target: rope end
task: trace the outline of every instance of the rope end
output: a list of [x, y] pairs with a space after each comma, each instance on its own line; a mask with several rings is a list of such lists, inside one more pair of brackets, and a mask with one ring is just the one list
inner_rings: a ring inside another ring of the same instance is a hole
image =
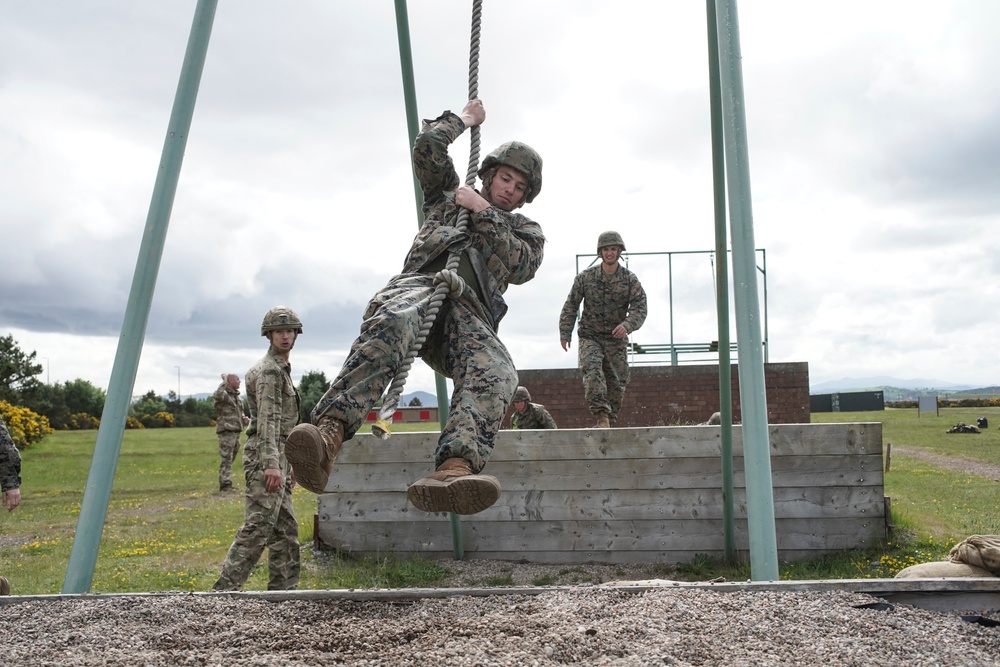
[[378, 419], [372, 426], [372, 433], [380, 439], [385, 440], [391, 436], [391, 421], [383, 418], [384, 419]]

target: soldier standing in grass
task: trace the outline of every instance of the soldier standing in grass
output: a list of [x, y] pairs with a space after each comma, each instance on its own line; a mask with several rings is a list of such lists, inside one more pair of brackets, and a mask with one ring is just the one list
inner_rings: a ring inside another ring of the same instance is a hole
[[[480, 191], [462, 184], [447, 149], [466, 129], [481, 124], [487, 116], [481, 100], [470, 100], [459, 115], [449, 111], [424, 125], [413, 146], [413, 167], [424, 194], [424, 220], [399, 273], [372, 298], [364, 314], [360, 332], [341, 371], [312, 412], [312, 424], [302, 424], [290, 434], [287, 451], [302, 485], [318, 493], [324, 490], [343, 442], [353, 437], [402, 364], [419, 333], [422, 317], [440, 279], [452, 287], [419, 354], [432, 369], [454, 381], [448, 421], [443, 427], [435, 453], [435, 472], [406, 489], [410, 502], [421, 511], [472, 514], [486, 509], [500, 497], [500, 484], [494, 477], [481, 474], [492, 452], [494, 440], [518, 382], [512, 359], [496, 332], [507, 309], [503, 296], [509, 285], [531, 281], [542, 261], [545, 238], [539, 225], [515, 210], [538, 196], [542, 183], [542, 159], [532, 148], [518, 141], [506, 142], [485, 157], [478, 173], [483, 182]], [[457, 272], [445, 271], [450, 251], [462, 253]], [[464, 234], [455, 229], [461, 208], [469, 212], [469, 224]]]
[[511, 417], [511, 429], [554, 429], [558, 428], [554, 419], [543, 405], [531, 402], [531, 395], [525, 387], [519, 386], [514, 393], [512, 400], [513, 413]]
[[561, 345], [565, 352], [569, 350], [573, 330], [582, 301], [583, 312], [578, 325], [579, 347], [579, 367], [582, 373], [586, 399], [596, 420], [595, 428], [609, 428], [617, 418], [630, 374], [627, 358], [627, 336], [641, 327], [647, 316], [646, 294], [634, 273], [618, 263], [625, 246], [621, 235], [613, 230], [599, 235], [597, 253], [602, 263], [578, 273], [560, 315], [559, 324]]
[[249, 419], [245, 416], [240, 398], [240, 377], [234, 373], [222, 374], [223, 381], [214, 393], [214, 406], [216, 413], [216, 430], [218, 439], [220, 459], [219, 476], [219, 492], [226, 492], [232, 489], [232, 465], [239, 451], [240, 445], [240, 435], [244, 427], [249, 423]]
[[[18, 450], [10, 434], [2, 417], [0, 417], [0, 483], [3, 498], [2, 503], [8, 512], [12, 512], [20, 505], [21, 465], [21, 458]], [[10, 583], [6, 577], [0, 575], [0, 595], [10, 595]]]
[[268, 590], [288, 590], [296, 588], [300, 573], [298, 527], [292, 502], [294, 473], [285, 457], [285, 442], [288, 434], [299, 421], [299, 395], [292, 382], [289, 354], [303, 328], [297, 314], [287, 307], [279, 306], [268, 311], [263, 318], [261, 334], [270, 340], [268, 352], [246, 373], [246, 388], [251, 415], [243, 459], [246, 483], [244, 504], [245, 520], [229, 550], [219, 578], [212, 588], [217, 591], [237, 590], [243, 586], [266, 547], [268, 551]]

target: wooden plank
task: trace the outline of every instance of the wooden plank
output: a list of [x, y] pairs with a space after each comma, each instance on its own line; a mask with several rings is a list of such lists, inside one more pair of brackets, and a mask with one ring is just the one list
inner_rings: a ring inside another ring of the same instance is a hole
[[[703, 553], [720, 552], [724, 547], [721, 521], [704, 520], [672, 520], [668, 521], [606, 521], [462, 522], [463, 547], [470, 552], [495, 551], [644, 551], [685, 550]], [[340, 550], [391, 553], [403, 550], [446, 551], [452, 549], [451, 523], [443, 520], [438, 522], [331, 522], [321, 525], [320, 542]], [[853, 548], [859, 539], [868, 546], [885, 533], [883, 524], [862, 519], [833, 519], [822, 522], [792, 519], [776, 521], [778, 548], [824, 550]], [[737, 521], [735, 538], [738, 548], [746, 548], [746, 521]]]
[[[718, 457], [721, 453], [721, 426], [693, 426], [653, 427], [608, 429], [571, 429], [516, 431], [500, 431], [490, 463], [504, 461], [575, 460], [653, 458]], [[769, 426], [769, 436], [772, 456], [791, 455], [881, 454], [881, 423], [859, 424], [786, 424]], [[439, 434], [435, 432], [398, 433], [387, 440], [381, 440], [368, 433], [360, 433], [346, 443], [337, 461], [341, 463], [422, 463], [431, 468]], [[733, 427], [733, 456], [743, 456], [741, 426]]]
[[[672, 489], [668, 490], [570, 491], [505, 491], [494, 506], [474, 516], [476, 521], [596, 520], [721, 519], [723, 515], [722, 490], [700, 489]], [[774, 488], [773, 493], [776, 518], [833, 518], [847, 516], [884, 517], [885, 503], [881, 489], [874, 487], [814, 487]], [[422, 513], [409, 506], [402, 491], [350, 494], [325, 494], [318, 499], [320, 521], [403, 521], [438, 520], [438, 515]], [[746, 518], [745, 490], [734, 488], [734, 508], [736, 517]]]
[[[553, 460], [511, 463], [505, 462], [491, 463], [485, 472], [498, 478], [503, 488], [513, 491], [539, 490], [660, 489], [722, 488], [721, 461], [710, 458], [662, 459], [611, 459], [599, 461], [575, 460]], [[859, 456], [777, 456], [770, 459], [774, 487], [842, 486], [846, 485], [879, 486], [883, 484], [882, 461], [880, 454]], [[425, 476], [430, 470], [413, 464], [372, 462], [365, 464], [337, 464], [328, 487], [328, 492], [345, 493], [404, 490], [413, 482]], [[744, 488], [743, 458], [734, 459], [734, 486]]]

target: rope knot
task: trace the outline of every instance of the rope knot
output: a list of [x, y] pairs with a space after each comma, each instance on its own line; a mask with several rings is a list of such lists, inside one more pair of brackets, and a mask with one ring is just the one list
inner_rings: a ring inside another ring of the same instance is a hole
[[449, 289], [449, 296], [454, 299], [460, 297], [465, 288], [465, 281], [460, 277], [456, 271], [444, 269], [434, 275], [435, 286], [443, 283], [447, 284]]

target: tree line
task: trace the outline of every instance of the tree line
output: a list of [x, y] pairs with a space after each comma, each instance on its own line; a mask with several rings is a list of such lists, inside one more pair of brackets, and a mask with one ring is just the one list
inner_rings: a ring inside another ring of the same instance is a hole
[[[37, 361], [37, 352], [24, 352], [11, 334], [0, 338], [0, 413], [19, 447], [30, 446], [54, 430], [98, 429], [106, 400], [106, 392], [88, 381], [79, 379], [62, 383], [46, 384], [39, 379], [44, 369]], [[151, 390], [130, 402], [126, 428], [214, 427], [216, 414], [213, 397], [181, 399], [173, 390], [162, 396]], [[309, 372], [300, 380], [299, 389], [301, 398], [300, 415], [303, 420], [309, 420], [309, 409], [318, 402], [329, 386], [323, 372]]]

